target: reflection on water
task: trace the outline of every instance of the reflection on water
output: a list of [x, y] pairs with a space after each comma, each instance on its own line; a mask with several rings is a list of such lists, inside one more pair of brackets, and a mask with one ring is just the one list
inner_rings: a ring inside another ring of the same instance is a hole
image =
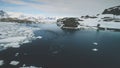
[[[0, 53], [0, 60], [4, 60], [5, 61], [3, 66], [2, 66], [3, 68], [8, 67], [18, 67], [26, 65], [27, 66], [34, 66], [46, 68], [119, 68], [120, 56], [119, 51], [120, 53], [120, 42], [119, 44], [120, 36], [120, 32], [105, 31], [87, 30], [63, 30], [58, 27], [54, 24], [44, 24], [40, 25], [35, 26], [37, 27], [37, 26], [41, 27], [41, 30], [35, 32], [35, 35], [38, 36], [42, 36], [42, 39], [37, 39], [30, 43], [25, 44], [19, 48], [17, 49], [10, 48], [1, 52]], [[17, 65], [15, 66], [10, 65], [9, 63], [14, 60], [21, 62]]]

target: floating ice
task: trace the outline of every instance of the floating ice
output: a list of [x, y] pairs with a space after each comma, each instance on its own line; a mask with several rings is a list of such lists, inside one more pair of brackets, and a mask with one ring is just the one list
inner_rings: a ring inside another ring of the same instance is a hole
[[7, 37], [9, 38], [2, 39], [1, 38], [0, 43], [9, 43], [14, 42], [12, 43], [17, 42], [18, 42], [22, 41], [28, 37]]
[[37, 38], [34, 36], [34, 31], [39, 30], [41, 29], [37, 27], [28, 26], [24, 25], [22, 25], [19, 23], [12, 23], [8, 22], [10, 23], [6, 22], [8, 23], [4, 22], [0, 22], [0, 50], [2, 50], [8, 48], [8, 47], [19, 48], [21, 44], [26, 43], [28, 43]]
[[95, 45], [98, 45], [98, 43], [96, 42], [92, 43]]
[[16, 53], [15, 56], [18, 56], [19, 54], [20, 53]]
[[24, 67], [27, 65], [25, 64], [21, 65]]
[[4, 63], [4, 61], [2, 60], [0, 60], [0, 65], [1, 67]]
[[92, 51], [99, 51], [97, 50], [99, 49], [96, 48], [92, 49]]
[[43, 36], [39, 36], [35, 38], [41, 39], [42, 37]]
[[4, 50], [5, 49], [9, 47], [18, 48], [20, 47], [19, 43], [15, 42], [17, 43], [14, 43], [10, 42], [12, 43], [7, 44], [9, 43], [3, 44], [1, 45], [0, 43], [1, 48], [2, 46]]
[[14, 66], [19, 64], [21, 62], [17, 61], [12, 61], [11, 60], [10, 65], [14, 65]]
[[42, 67], [30, 66], [24, 66], [22, 67], [19, 68], [42, 68]]

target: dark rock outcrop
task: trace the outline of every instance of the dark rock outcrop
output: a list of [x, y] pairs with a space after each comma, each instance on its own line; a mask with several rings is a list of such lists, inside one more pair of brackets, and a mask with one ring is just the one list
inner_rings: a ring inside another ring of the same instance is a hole
[[112, 7], [104, 10], [102, 14], [111, 14], [116, 15], [120, 15], [120, 6], [114, 6], [116, 7]]
[[81, 20], [79, 18], [75, 18], [71, 17], [70, 18], [66, 17], [65, 18], [59, 19], [56, 21], [60, 24], [59, 22], [62, 22], [60, 23], [64, 25], [61, 27], [77, 27], [79, 24], [79, 22], [77, 22]]

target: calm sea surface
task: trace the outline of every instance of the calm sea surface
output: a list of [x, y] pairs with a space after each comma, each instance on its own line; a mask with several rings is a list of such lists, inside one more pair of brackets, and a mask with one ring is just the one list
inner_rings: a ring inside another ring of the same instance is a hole
[[[98, 31], [89, 29], [87, 30], [63, 30], [59, 28], [56, 24], [39, 24], [39, 28], [40, 26], [41, 30], [35, 32], [35, 36], [42, 36], [42, 39], [38, 39], [34, 40], [30, 43], [24, 44], [19, 48], [10, 48], [0, 52], [0, 60], [4, 60], [5, 62], [5, 64], [0, 68], [16, 68], [20, 67], [24, 64], [27, 66], [33, 66], [45, 68], [120, 68], [120, 32], [110, 31]], [[14, 60], [21, 62], [16, 66], [9, 65], [10, 61], [11, 61]], [[15, 56], [16, 53], [19, 53], [18, 56]], [[38, 27], [38, 25], [36, 26], [33, 27]]]

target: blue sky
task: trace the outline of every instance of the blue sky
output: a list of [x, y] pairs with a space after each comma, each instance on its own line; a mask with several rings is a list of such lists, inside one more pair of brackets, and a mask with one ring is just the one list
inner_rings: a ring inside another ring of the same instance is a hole
[[116, 6], [120, 5], [119, 2], [120, 4], [120, 0], [0, 0], [0, 9], [3, 10], [10, 12], [19, 12], [24, 13], [37, 15], [52, 16], [78, 16], [90, 14], [88, 15], [94, 15], [100, 13], [106, 8], [113, 7], [111, 6]]

